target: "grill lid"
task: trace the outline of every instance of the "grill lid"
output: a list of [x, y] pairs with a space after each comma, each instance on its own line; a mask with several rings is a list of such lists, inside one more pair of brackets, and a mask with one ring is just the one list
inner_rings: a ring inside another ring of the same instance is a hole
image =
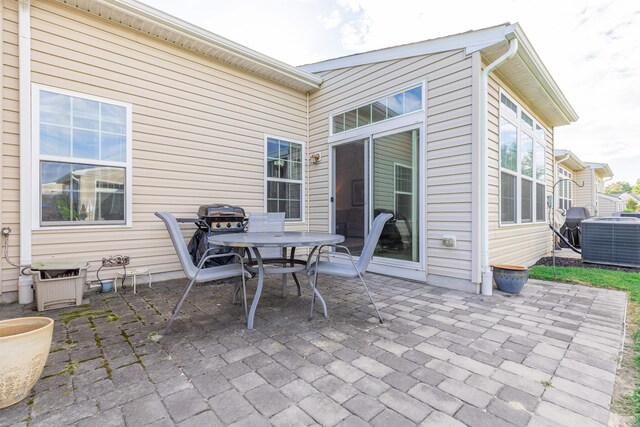
[[234, 206], [225, 204], [212, 204], [210, 205], [201, 205], [198, 210], [198, 217], [202, 219], [203, 218], [237, 218], [242, 219], [246, 218], [244, 209], [238, 206]]
[[582, 221], [587, 219], [591, 217], [590, 213], [588, 209], [583, 207], [573, 207], [568, 209], [566, 216], [565, 222], [566, 226], [570, 228], [574, 228], [579, 225]]

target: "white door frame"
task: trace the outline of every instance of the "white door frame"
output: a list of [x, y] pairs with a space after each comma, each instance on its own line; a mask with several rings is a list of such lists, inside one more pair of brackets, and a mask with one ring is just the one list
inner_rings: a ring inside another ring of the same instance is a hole
[[[370, 127], [367, 132], [363, 132], [359, 129], [354, 129], [361, 132], [348, 132], [351, 136], [346, 135], [340, 139], [333, 137], [329, 143], [329, 168], [328, 193], [332, 201], [328, 207], [328, 232], [335, 232], [335, 156], [334, 151], [335, 147], [352, 142], [365, 141], [365, 208], [366, 216], [365, 239], [371, 222], [371, 196], [370, 192], [372, 175], [371, 147], [373, 139], [395, 134], [400, 132], [417, 129], [419, 133], [418, 148], [418, 194], [419, 204], [418, 208], [419, 232], [419, 262], [414, 262], [381, 257], [373, 257], [368, 270], [376, 273], [422, 281], [426, 280], [427, 270], [426, 251], [426, 141], [424, 115], [422, 110], [419, 115], [411, 115]], [[349, 262], [346, 258], [337, 254], [331, 254], [332, 261], [339, 262]]]

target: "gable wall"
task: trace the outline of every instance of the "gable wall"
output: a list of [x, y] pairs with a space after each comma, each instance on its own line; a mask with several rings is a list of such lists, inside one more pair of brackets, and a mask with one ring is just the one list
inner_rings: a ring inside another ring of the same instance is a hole
[[[333, 113], [368, 103], [406, 88], [410, 85], [426, 80], [426, 180], [420, 184], [426, 188], [426, 200], [421, 201], [426, 210], [426, 256], [429, 281], [441, 283], [441, 278], [448, 278], [469, 284], [472, 279], [472, 144], [472, 60], [462, 51], [451, 51], [435, 54], [377, 63], [319, 73], [325, 80], [320, 90], [310, 94], [310, 152], [320, 151], [324, 159], [328, 158], [329, 117]], [[312, 230], [325, 231], [329, 229], [329, 162], [323, 160], [320, 164], [310, 166], [310, 226]], [[443, 234], [455, 234], [458, 240], [458, 249], [444, 249], [441, 240]]]

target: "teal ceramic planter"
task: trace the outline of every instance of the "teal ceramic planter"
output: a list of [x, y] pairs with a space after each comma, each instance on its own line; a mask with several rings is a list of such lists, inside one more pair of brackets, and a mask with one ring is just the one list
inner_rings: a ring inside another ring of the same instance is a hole
[[493, 265], [493, 278], [499, 290], [508, 293], [515, 294], [519, 294], [528, 279], [528, 267], [509, 265]]
[[104, 279], [106, 280], [101, 280], [101, 293], [104, 293], [113, 292], [114, 288], [114, 279]]

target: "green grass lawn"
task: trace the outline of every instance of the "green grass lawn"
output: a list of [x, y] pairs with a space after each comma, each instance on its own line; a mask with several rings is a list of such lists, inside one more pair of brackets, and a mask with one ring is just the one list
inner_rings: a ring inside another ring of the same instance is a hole
[[[599, 287], [612, 288], [624, 290], [628, 291], [632, 300], [640, 304], [640, 273], [636, 273], [619, 271], [590, 268], [568, 267], [556, 267], [556, 280], [560, 282], [579, 284], [586, 284]], [[547, 266], [534, 266], [529, 269], [529, 277], [535, 279], [553, 281], [553, 267]]]
[[[619, 289], [627, 291], [631, 301], [635, 302], [636, 306], [640, 306], [640, 273], [625, 272], [619, 271], [587, 268], [569, 267], [556, 267], [556, 281], [577, 284], [582, 284], [599, 287]], [[636, 420], [636, 425], [640, 426], [640, 385], [637, 381], [640, 376], [640, 325], [637, 323], [633, 333], [634, 341], [634, 351], [633, 358], [635, 362], [636, 376], [636, 388], [633, 395], [630, 398], [631, 404]], [[553, 267], [545, 266], [534, 266], [529, 269], [529, 278], [536, 279], [554, 281]]]

